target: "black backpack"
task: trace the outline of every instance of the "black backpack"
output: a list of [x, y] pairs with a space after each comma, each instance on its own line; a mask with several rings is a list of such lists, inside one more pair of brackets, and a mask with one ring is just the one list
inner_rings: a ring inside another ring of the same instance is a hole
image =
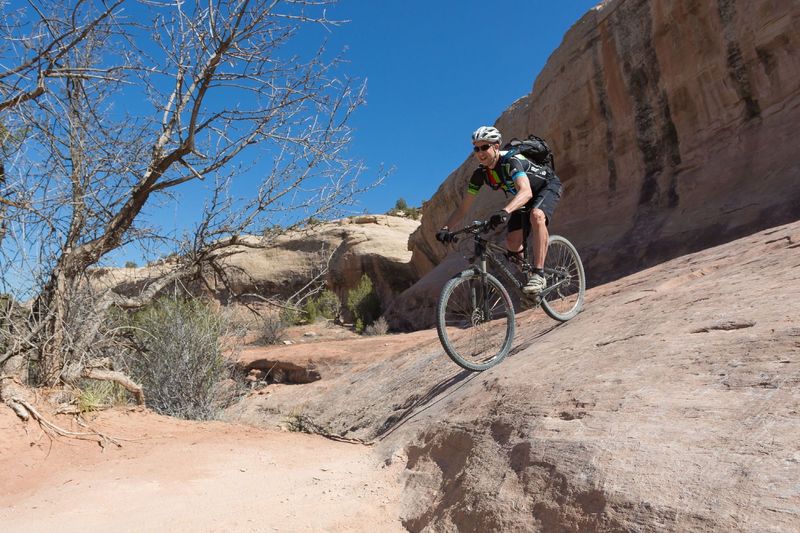
[[551, 150], [547, 142], [543, 139], [534, 135], [529, 135], [527, 139], [521, 140], [514, 138], [506, 144], [503, 148], [511, 156], [519, 154], [535, 164], [548, 167], [555, 173], [554, 157]]

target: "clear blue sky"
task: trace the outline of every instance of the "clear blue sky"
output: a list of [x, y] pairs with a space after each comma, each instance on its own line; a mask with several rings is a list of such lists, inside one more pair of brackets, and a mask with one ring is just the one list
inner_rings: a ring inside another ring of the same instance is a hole
[[527, 0], [505, 1], [447, 0], [341, 0], [340, 4], [328, 10], [330, 18], [351, 20], [348, 24], [333, 29], [329, 37], [330, 51], [348, 48], [345, 55], [350, 61], [347, 70], [350, 75], [367, 80], [367, 105], [357, 112], [351, 124], [356, 130], [351, 154], [364, 160], [374, 172], [381, 164], [396, 169], [383, 186], [362, 197], [362, 209], [379, 214], [390, 209], [400, 197], [415, 207], [430, 198], [442, 182], [470, 153], [470, 134], [478, 126], [493, 123], [508, 106], [531, 91], [534, 80], [569, 28], [600, 0]]

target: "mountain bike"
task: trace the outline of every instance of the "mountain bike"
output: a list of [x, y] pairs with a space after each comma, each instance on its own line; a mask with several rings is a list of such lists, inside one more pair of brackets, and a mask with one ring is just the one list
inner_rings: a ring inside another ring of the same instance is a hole
[[[483, 371], [499, 363], [509, 354], [515, 332], [515, 312], [513, 302], [505, 286], [486, 269], [490, 265], [502, 274], [509, 286], [516, 287], [534, 307], [541, 305], [546, 314], [558, 321], [564, 322], [576, 316], [583, 306], [586, 285], [584, 268], [577, 250], [565, 237], [550, 235], [544, 270], [547, 287], [540, 293], [532, 297], [521, 292], [533, 265], [528, 262], [530, 224], [524, 224], [523, 256], [517, 267], [509, 265], [499, 258], [506, 257], [506, 250], [481, 235], [489, 231], [487, 222], [477, 221], [453, 233], [453, 243], [459, 240], [459, 235], [471, 234], [474, 240], [474, 261], [472, 266], [456, 275], [443, 286], [437, 305], [437, 331], [444, 350], [455, 363], [468, 370]], [[512, 269], [519, 271], [516, 276]]]

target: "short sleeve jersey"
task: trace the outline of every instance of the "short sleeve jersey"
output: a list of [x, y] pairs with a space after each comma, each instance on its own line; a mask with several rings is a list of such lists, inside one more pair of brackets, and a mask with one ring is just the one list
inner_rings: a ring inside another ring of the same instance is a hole
[[515, 196], [518, 191], [516, 185], [517, 180], [523, 176], [528, 176], [530, 187], [534, 195], [538, 194], [553, 179], [558, 180], [552, 170], [547, 167], [535, 164], [520, 154], [506, 156], [507, 152], [502, 152], [497, 164], [492, 170], [482, 166], [475, 170], [468, 183], [467, 192], [472, 195], [477, 195], [483, 184], [488, 184], [493, 190], [500, 189]]
[[467, 192], [472, 195], [477, 195], [480, 189], [484, 184], [488, 184], [492, 189], [501, 189], [505, 192], [515, 195], [517, 194], [517, 189], [514, 182], [521, 177], [526, 176], [530, 166], [530, 162], [522, 157], [507, 157], [501, 152], [501, 156], [494, 168], [490, 169], [482, 166], [475, 170], [469, 181]]

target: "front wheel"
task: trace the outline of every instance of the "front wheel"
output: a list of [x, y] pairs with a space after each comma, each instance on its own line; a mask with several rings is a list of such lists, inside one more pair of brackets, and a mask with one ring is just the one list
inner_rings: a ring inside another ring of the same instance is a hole
[[515, 318], [513, 304], [505, 288], [494, 276], [474, 270], [466, 270], [446, 283], [441, 293], [437, 306], [437, 331], [443, 347], [452, 360], [465, 369], [473, 371], [481, 371], [496, 365], [508, 355], [513, 340], [515, 329]]
[[581, 260], [575, 247], [566, 239], [560, 236], [555, 235], [550, 236], [544, 269], [547, 287], [543, 293], [541, 304], [544, 311], [552, 318], [559, 321], [566, 321], [574, 317], [581, 309], [583, 305], [586, 284], [585, 273]]

